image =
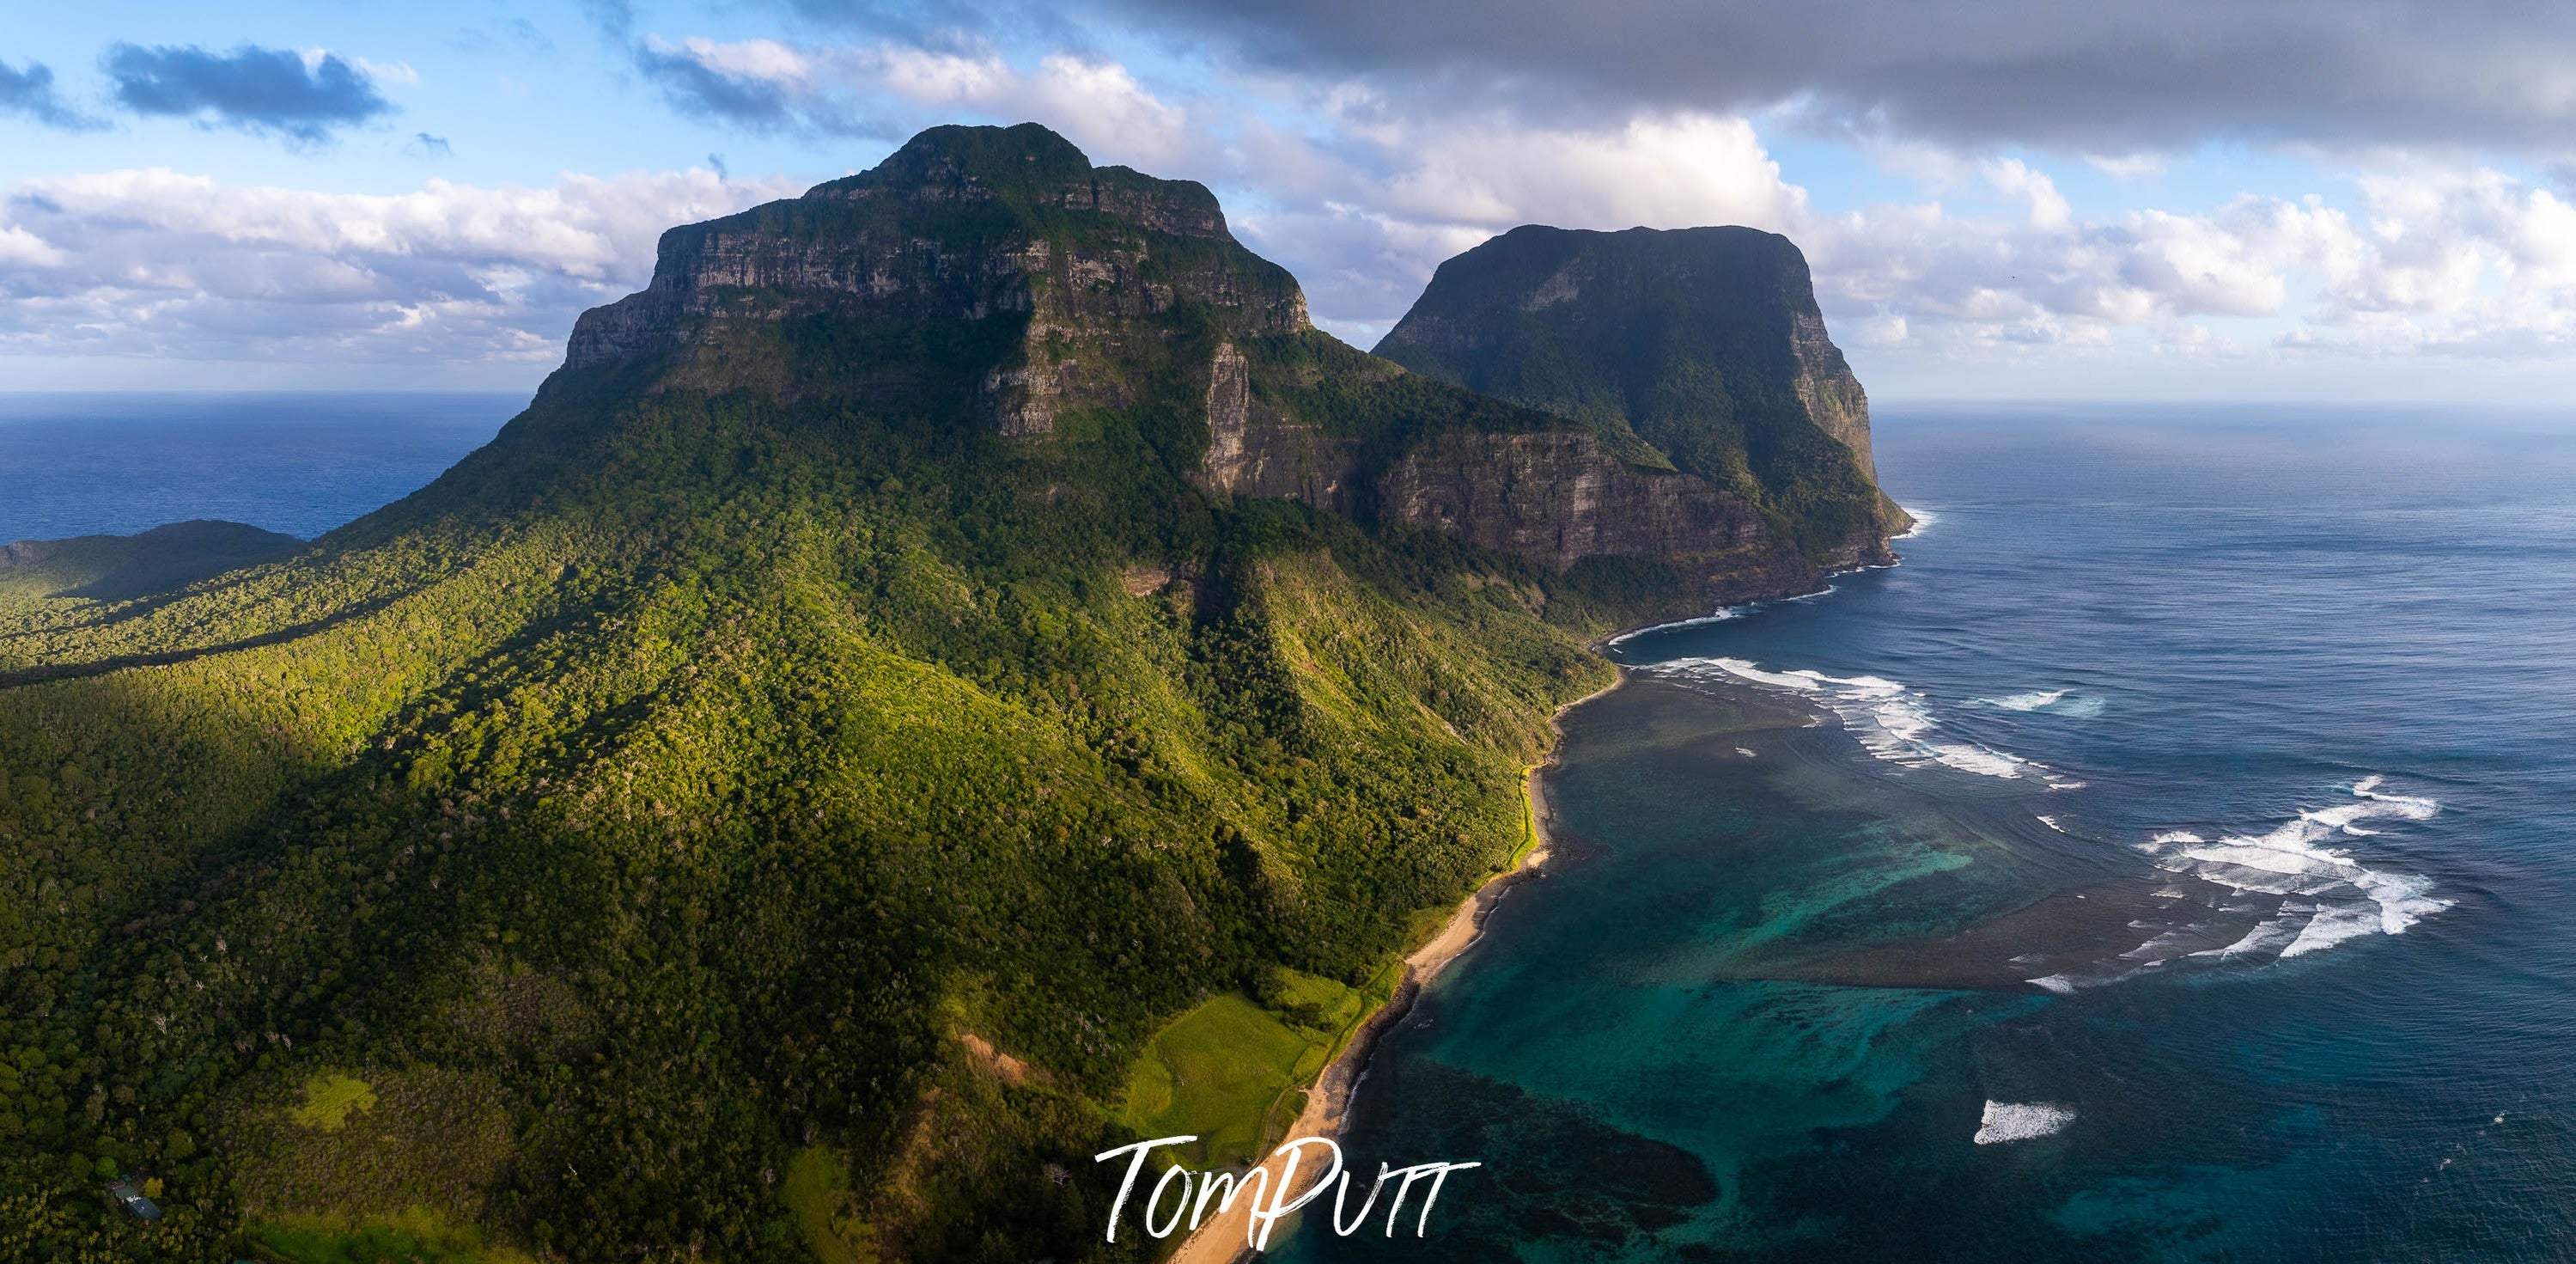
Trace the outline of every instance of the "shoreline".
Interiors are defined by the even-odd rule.
[[[1525,846],[1503,869],[1472,890],[1431,938],[1404,957],[1401,979],[1387,1002],[1361,1020],[1346,1043],[1306,1090],[1306,1104],[1283,1138],[1340,1137],[1354,1090],[1365,1076],[1382,1036],[1411,1012],[1423,986],[1480,940],[1484,923],[1505,893],[1534,875],[1552,853],[1542,775],[1557,766],[1564,742],[1560,722],[1570,711],[1624,687],[1632,677],[1627,667],[1615,665],[1612,683],[1557,707],[1547,721],[1554,736],[1542,761],[1525,768],[1523,786],[1529,836]],[[1245,1241],[1250,1204],[1246,1202],[1200,1225],[1168,1259],[1168,1264],[1229,1264],[1261,1257]],[[1274,1155],[1257,1164],[1277,1178],[1277,1159]],[[1275,1244],[1294,1231],[1293,1221],[1271,1238]]]

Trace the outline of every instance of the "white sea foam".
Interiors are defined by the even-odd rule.
[[[1937,763],[1963,772],[2004,779],[2034,778],[2053,788],[2078,788],[2082,782],[2060,776],[2045,765],[1972,742],[1946,739],[1927,699],[1899,682],[1870,674],[1836,678],[1807,668],[1774,672],[1744,658],[1714,657],[1673,660],[1644,670],[1685,677],[1722,675],[1812,697],[1833,711],[1873,756],[1903,765],[1919,767]]]
[[[1734,748],[1738,754],[1747,758],[1753,758],[1757,757],[1757,753],[1751,748],[1739,747]]]
[[[2010,710],[2028,712],[2047,707],[2065,698],[2072,691],[2066,688],[2057,690],[2025,692],[1998,698],[1977,699],[1981,703]]]
[[[2196,958],[2215,958],[2222,961],[2266,953],[2276,953],[2299,936],[2301,929],[2300,921],[2293,917],[2266,919],[2259,923],[2238,940],[2222,947],[2204,950],[2189,954]]]
[[[2001,1144],[2040,1138],[2059,1132],[2077,1117],[2073,1107],[2055,1103],[2007,1103],[1988,1100],[1984,1106],[1980,1126],[1972,1140],[1977,1145]]]
[[[1971,700],[1968,705],[1986,707],[2024,713],[2043,712],[2067,718],[2087,718],[2098,716],[2104,709],[2104,699],[2097,696],[2078,694],[2069,687],[2050,690],[2035,690],[1994,697],[1982,697]]]
[[[2026,980],[2031,984],[2049,992],[2061,995],[2074,995],[2078,986],[2070,979],[2061,973]]]
[[[2063,825],[2054,817],[2050,815],[2042,814],[2035,817],[2038,821],[2052,830],[2062,834],[2067,833]]]
[[[2371,868],[2346,850],[2321,845],[2332,837],[2375,836],[2379,831],[2354,831],[2355,822],[2366,820],[2424,821],[2439,812],[2439,802],[2425,797],[2379,793],[2384,777],[2371,776],[2351,786],[2352,802],[2299,811],[2293,818],[2262,834],[2226,835],[2213,842],[2185,830],[2158,834],[2145,848],[2161,868],[2222,885],[2238,892],[2283,897],[2276,916],[2264,920],[2236,943],[2192,956],[2234,958],[2275,951],[2281,959],[2308,954],[2372,933],[2400,935],[2426,917],[2452,907],[2453,901],[2431,895],[2434,883],[2426,877]]]
[[[1614,646],[1648,633],[1709,625],[1741,618],[1757,609],[1759,605],[1741,605],[1720,608],[1710,614],[1632,630],[1610,638],[1604,644]]]

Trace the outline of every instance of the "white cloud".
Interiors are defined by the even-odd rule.
[[[0,213],[0,349],[15,354],[84,353],[198,359],[545,361],[554,358],[576,312],[637,288],[650,276],[655,242],[662,230],[796,191],[780,182],[727,182],[702,169],[600,178],[570,174],[550,188],[479,187],[432,180],[413,193],[378,196],[234,185],[161,168],[27,180],[9,188]]]
[[[696,37],[673,42],[652,35],[645,42],[644,67],[682,108],[755,126],[837,134],[879,135],[891,127],[918,127],[963,113],[998,122],[1046,121],[1108,161],[1172,163],[1183,158],[1199,140],[1184,110],[1158,98],[1119,63],[1057,51],[1024,71],[996,52],[959,53],[891,43],[862,46],[797,47],[767,38],[724,43]]]
[[[2150,179],[2163,175],[2170,165],[2170,160],[2165,155],[2153,153],[2142,153],[2117,156],[2086,155],[2085,162],[2118,180],[2127,181]]]
[[[1833,327],[1869,355],[1935,361],[2027,357],[2034,348],[2172,358],[2357,355],[2557,356],[2576,343],[2576,204],[2507,172],[2391,151],[2352,156],[2345,174],[2320,176],[2335,199],[2244,196],[2206,207],[2080,207],[2037,160],[1870,140],[1859,151],[1883,171],[1918,183],[1918,197],[1825,214],[1783,172],[1748,119],[1687,111],[1539,123],[1479,105],[1441,111],[1358,83],[1239,79],[1226,98],[1143,78],[1115,60],[1064,51],[1017,62],[991,50],[647,38],[638,61],[676,104],[743,125],[895,139],[917,126],[960,118],[1055,125],[1095,158],[1218,186],[1241,237],[1300,276],[1320,323],[1366,346],[1403,314],[1439,262],[1522,222],[1605,229],[1738,223],[1784,232],[1806,249]],[[250,187],[155,168],[27,180],[0,202],[0,350],[206,357],[552,361],[575,312],[641,285],[660,230],[795,191],[781,182],[729,183],[706,171],[565,177],[547,189],[433,183],[381,197]],[[2096,156],[2079,160],[2124,181],[2159,174],[2161,158]]]
[[[1787,185],[1748,123],[1740,119],[1680,116],[1634,119],[1618,130],[1583,131],[1520,127],[1482,121],[1401,129],[1395,147],[1418,156],[1386,184],[1386,209],[1422,219],[1505,228],[1532,221],[1600,229],[1723,222],[1786,228],[1803,208],[1804,192]]]
[[[693,36],[674,45],[657,36],[647,36],[647,47],[666,55],[683,55],[709,70],[731,78],[757,81],[805,91],[812,87],[812,66],[806,57],[791,46],[766,38],[724,43]]]
[[[2019,159],[1990,159],[1981,165],[1981,173],[1999,192],[2028,200],[2031,227],[2044,232],[2059,232],[2072,227],[2072,207],[2051,178],[2031,168]]]
[[[41,237],[13,225],[0,229],[0,267],[54,268],[64,262],[62,254]]]
[[[1408,308],[1438,262],[1525,222],[1605,230],[1735,223],[1789,232],[1809,217],[1804,191],[1786,182],[1747,121],[1706,115],[1642,116],[1607,127],[1534,126],[1490,113],[1442,117],[1406,116],[1366,89],[1343,85],[1310,97],[1311,125],[1301,130],[1251,118],[1226,139],[1224,165],[1208,182],[1251,196],[1235,202],[1229,214],[1240,236],[1299,275],[1321,324],[1366,346]]]

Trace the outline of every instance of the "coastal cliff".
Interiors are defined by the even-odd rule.
[[[927,131],[875,169],[748,212],[666,233],[649,287],[579,319],[564,368],[574,376],[643,366],[657,389],[751,389],[782,398],[916,398],[943,394],[972,401],[972,420],[1002,436],[1036,441],[1085,412],[1164,408],[1183,414],[1162,448],[1209,495],[1291,499],[1359,520],[1438,530],[1566,572],[1592,558],[1656,564],[1678,575],[1658,613],[1681,615],[1808,585],[1822,567],[1884,556],[1866,543],[1804,556],[1752,485],[1675,462],[1546,407],[1520,408],[1399,376],[1312,328],[1295,279],[1239,245],[1204,187],[1091,164],[1072,145],[1039,127]],[[1803,350],[1772,389],[1815,401],[1814,414],[1867,450],[1865,401],[1815,318],[1799,326],[1785,316],[1778,332]],[[926,324],[949,332],[901,358],[868,353]],[[924,348],[955,361],[943,373],[920,357]]]
[[[1682,471],[1728,489],[1756,508],[1772,530],[1817,565],[1836,567],[1892,561],[1886,541],[1911,521],[1875,484],[1866,395],[1827,333],[1803,255],[1783,236],[1733,227],[1603,233],[1524,225],[1441,264],[1425,294],[1374,350],[1416,371],[1584,423],[1634,462]]]

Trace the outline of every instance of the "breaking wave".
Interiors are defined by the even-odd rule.
[[[1979,1128],[1971,1140],[1978,1145],[2000,1144],[2040,1138],[2059,1132],[2077,1117],[2073,1107],[2055,1103],[2007,1103],[1988,1100],[1984,1106]]]
[[[2235,944],[2193,955],[2248,956],[2276,950],[2279,958],[2297,957],[2373,933],[2399,935],[2426,917],[2452,907],[2453,901],[2428,894],[2435,884],[2427,877],[2370,868],[2344,849],[2321,845],[2337,837],[2372,837],[2379,832],[2357,827],[2364,820],[2423,821],[2439,812],[2439,802],[2425,797],[2380,793],[2385,778],[2374,774],[2352,785],[2350,802],[2299,811],[2292,819],[2260,835],[2229,835],[2211,843],[2184,831],[2160,834],[2143,848],[2161,868],[2224,886],[2242,894],[2281,897],[2276,912]]]
[[[2345,848],[2325,844],[2344,838],[2377,836],[2381,831],[2358,829],[2358,821],[2413,822],[2430,819],[2441,809],[2436,799],[2381,792],[2385,777],[2373,775],[2350,786],[2350,801],[2298,811],[2292,818],[2262,833],[2222,834],[2214,840],[2186,829],[2162,832],[2136,847],[2167,873],[2223,888],[2225,920],[2179,924],[2097,967],[2026,980],[2044,990],[2064,995],[2174,964],[2259,964],[2303,956],[2372,934],[2398,935],[2455,903],[2434,894],[2431,878],[2371,866]],[[2189,892],[2170,884],[2154,895],[2180,902]]]
[[[2104,700],[2096,696],[2077,694],[2073,689],[2062,689],[2022,692],[1999,697],[1973,699],[1969,705],[1990,707],[2024,713],[2045,711],[2057,715],[2075,718],[2088,718],[2099,715],[2104,708]]]
[[[1945,734],[1926,699],[1900,682],[1876,676],[1835,677],[1811,670],[1767,671],[1751,661],[1725,657],[1678,659],[1638,669],[1643,672],[1689,679],[1731,678],[1794,693],[1821,703],[1836,714],[1867,750],[1876,757],[1913,768],[1938,764],[1972,774],[2005,779],[2033,778],[2053,789],[2076,789],[2083,784],[2033,760]]]

